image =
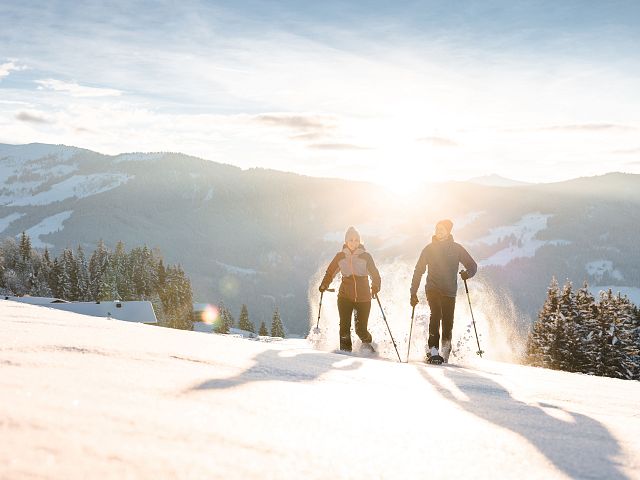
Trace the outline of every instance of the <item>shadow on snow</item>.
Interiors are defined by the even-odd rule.
[[[236,387],[250,382],[267,381],[312,382],[330,370],[339,370],[343,371],[354,370],[360,367],[362,362],[358,360],[354,360],[346,366],[335,366],[335,364],[351,357],[336,354],[318,353],[302,353],[295,355],[281,355],[287,351],[273,350],[268,350],[255,356],[253,365],[241,373],[233,377],[212,379],[195,386],[190,390],[222,389]]]
[[[621,470],[615,459],[621,452],[618,442],[602,424],[590,417],[549,404],[540,403],[533,405],[514,399],[503,386],[492,380],[465,370],[445,368],[444,375],[456,385],[458,389],[468,397],[468,401],[458,399],[446,388],[441,385],[431,376],[428,368],[418,367],[422,375],[443,397],[476,416],[515,433],[526,439],[541,453],[560,470],[571,478],[605,478],[611,480],[627,480],[628,478]],[[560,410],[570,421],[558,419],[546,413],[542,408],[552,408]]]

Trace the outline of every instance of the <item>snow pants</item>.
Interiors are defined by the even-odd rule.
[[[429,326],[428,348],[435,347],[440,349],[440,326],[442,323],[442,344],[451,343],[455,304],[455,297],[451,297],[443,296],[438,290],[427,290],[427,300],[431,310]]]
[[[355,310],[355,329],[356,333],[363,343],[371,343],[372,337],[367,328],[371,305],[371,301],[361,302],[355,302],[345,297],[338,296],[337,302],[340,320],[340,328],[339,332],[340,338],[340,350],[348,351],[352,351],[351,330],[352,315]]]

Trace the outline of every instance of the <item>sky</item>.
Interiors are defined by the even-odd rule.
[[[313,175],[379,182],[399,191],[430,181],[460,180],[492,174],[530,182],[548,182],[615,171],[640,173],[640,5],[635,1],[423,1],[311,2],[275,1],[145,1],[45,2],[0,0],[0,144],[40,142],[73,145],[105,153],[176,151],[246,168],[262,167]]]

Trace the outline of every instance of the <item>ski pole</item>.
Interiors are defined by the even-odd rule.
[[[388,330],[398,357],[399,362],[402,363],[397,347],[396,343],[394,339],[387,321],[386,316],[383,309],[379,298],[377,294],[375,296],[381,311],[384,320]]]
[[[322,290],[320,298],[318,315],[316,327],[315,326],[314,333],[316,333],[316,334],[320,332],[319,325],[320,318],[321,312],[322,302],[324,291],[334,292],[336,290],[332,289],[327,289],[323,291]]]
[[[406,363],[408,363],[410,354],[411,343],[412,329],[414,321],[415,305],[412,308],[411,321],[409,337],[408,343],[407,358]]]
[[[476,338],[478,347],[478,351],[476,352],[482,359],[482,354],[484,353],[481,348],[479,342],[476,326],[471,305],[469,292],[466,279],[463,279],[467,296],[470,309],[470,312],[472,317],[472,321]]]

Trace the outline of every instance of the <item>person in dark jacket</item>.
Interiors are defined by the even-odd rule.
[[[371,335],[367,328],[371,305],[371,299],[380,291],[381,283],[380,275],[372,257],[361,243],[360,235],[354,227],[349,227],[345,235],[345,242],[341,251],[337,253],[331,262],[319,287],[321,293],[328,288],[336,274],[340,271],[342,275],[342,279],[337,299],[340,322],[340,350],[347,351],[352,351],[351,330],[352,315],[355,310],[355,330],[362,343],[362,350],[370,352],[374,352]],[[371,279],[371,286],[369,286],[369,275]]]
[[[457,275],[460,262],[466,268],[460,272],[461,278],[465,280],[474,276],[477,271],[477,264],[466,250],[459,244],[455,242],[451,233],[453,226],[451,220],[446,219],[438,222],[431,242],[422,251],[415,267],[410,290],[410,303],[412,307],[418,304],[417,292],[424,272],[428,268],[425,290],[431,313],[430,318],[427,351],[427,359],[440,356],[446,363],[450,355],[455,304],[455,299],[457,292]],[[442,324],[442,347],[440,351],[440,328]]]

